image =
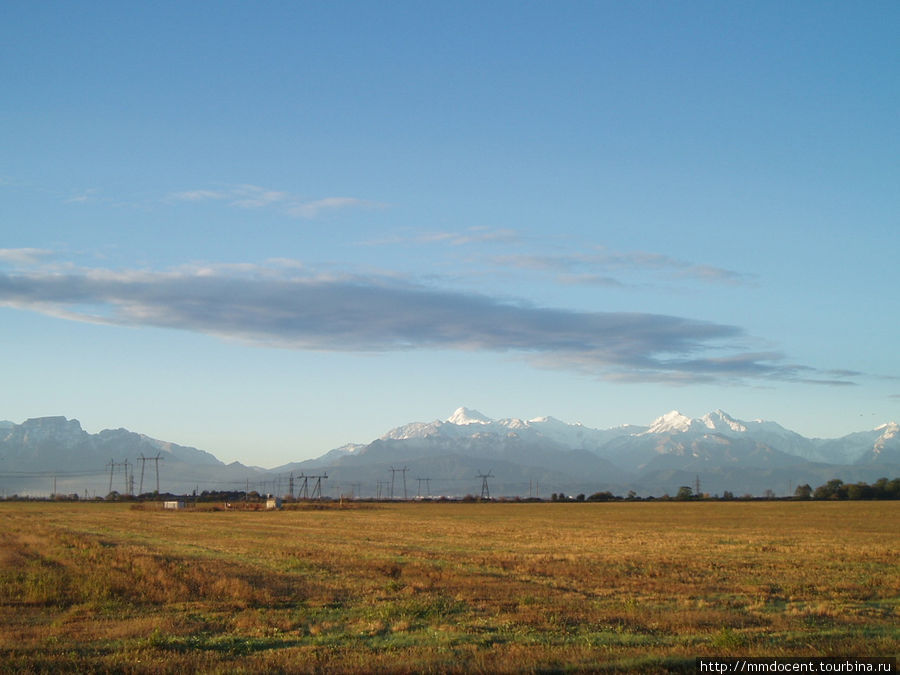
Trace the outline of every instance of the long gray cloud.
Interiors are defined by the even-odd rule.
[[[586,312],[507,302],[485,295],[436,289],[379,277],[281,277],[282,272],[250,266],[238,273],[234,267],[160,273],[89,270],[0,274],[0,303],[80,321],[189,330],[261,345],[308,350],[345,351],[381,351],[423,349],[482,350],[522,355],[543,367],[573,369],[608,379],[671,382],[770,380],[814,381],[813,369],[785,363],[778,353],[753,353],[740,350],[747,337],[740,327],[666,315],[622,312]],[[820,379],[816,382],[845,385],[846,379]]]

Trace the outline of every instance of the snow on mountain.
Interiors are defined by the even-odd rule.
[[[397,427],[389,431],[380,437],[383,440],[400,440],[416,438],[422,438],[436,434],[445,423],[438,420],[429,423],[415,422]]]
[[[59,417],[34,418],[20,424],[0,423],[0,466],[7,472],[43,472],[49,470],[72,473],[70,489],[105,491],[109,488],[109,462],[127,459],[137,466],[136,458],[163,455],[167,461],[161,463],[163,489],[191,489],[207,480],[218,486],[286,471],[327,471],[330,480],[364,482],[401,463],[422,476],[443,477],[448,481],[440,495],[472,490],[467,481],[488,467],[504,467],[507,494],[527,494],[540,483],[542,490],[586,491],[599,489],[673,491],[700,475],[707,490],[758,491],[785,484],[820,483],[833,478],[872,481],[900,470],[900,425],[894,422],[836,439],[809,439],[770,421],[737,419],[719,409],[694,419],[673,409],[648,425],[596,429],[550,417],[493,419],[477,411],[460,406],[447,419],[401,425],[367,444],[347,444],[315,458],[266,471],[236,464],[227,467],[209,453],[121,429],[89,434],[78,421]],[[0,476],[3,490],[46,488],[46,480],[37,474],[29,480]],[[85,469],[98,474],[92,487],[81,474]]]
[[[748,430],[747,426],[743,423],[733,418],[722,410],[717,410],[703,416],[701,420],[708,429],[720,432],[731,432],[742,433]]]
[[[459,407],[446,421],[414,422],[394,428],[381,436],[379,440],[405,440],[431,438],[435,439],[506,438],[518,437],[533,443],[544,442],[572,449],[583,449],[595,452],[610,439],[643,431],[647,428],[628,425],[606,430],[593,429],[578,423],[570,424],[552,417],[539,417],[528,420],[517,418],[493,419],[475,410]]]
[[[881,438],[886,441],[897,437],[900,432],[900,426],[895,422],[892,422],[876,427],[875,431],[883,431]]]
[[[871,449],[857,458],[856,463],[860,464],[890,462],[900,462],[900,425],[894,422],[879,426],[873,430],[872,434],[880,434],[873,443]]]
[[[673,410],[654,420],[644,434],[684,433],[689,431],[702,424],[697,420],[692,419],[682,414],[676,410]]]
[[[446,421],[451,424],[461,425],[480,424],[490,424],[492,420],[478,411],[469,409],[464,407],[458,407],[455,411]]]

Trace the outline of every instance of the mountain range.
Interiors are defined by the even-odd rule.
[[[225,464],[206,451],[153,439],[121,428],[88,434],[77,421],[59,417],[32,418],[21,424],[0,421],[0,488],[5,493],[45,494],[52,491],[105,495],[110,488],[119,492],[153,491],[159,470],[160,490],[174,492],[253,489],[281,494],[289,492],[292,474],[295,494],[312,491],[311,477],[327,476],[321,494],[393,497],[481,495],[485,489],[493,496],[549,497],[551,493],[634,492],[640,496],[674,494],[684,485],[712,494],[789,494],[800,484],[820,485],[836,477],[850,483],[900,475],[900,426],[894,422],[834,439],[807,438],[769,420],[743,421],[719,410],[694,419],[673,410],[645,426],[627,425],[601,430],[548,417],[491,419],[480,412],[461,407],[445,420],[410,423],[390,430],[368,444],[348,444],[312,459],[266,470],[237,463]]]

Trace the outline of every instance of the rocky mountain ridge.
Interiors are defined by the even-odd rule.
[[[50,478],[62,480],[67,489],[93,480],[96,492],[105,494],[103,488],[128,489],[128,461],[132,472],[149,470],[144,458],[162,457],[158,467],[166,491],[237,489],[271,485],[258,491],[282,491],[282,476],[328,475],[332,486],[351,483],[363,494],[376,496],[376,487],[402,467],[416,474],[418,493],[424,480],[433,494],[462,495],[479,491],[478,475],[492,472],[497,494],[536,496],[554,491],[573,492],[608,490],[621,494],[631,490],[641,494],[675,493],[681,485],[701,485],[703,491],[759,494],[768,489],[783,495],[800,483],[818,484],[836,477],[848,482],[900,475],[900,427],[893,422],[835,439],[807,438],[771,421],[738,419],[719,409],[694,419],[672,410],[644,426],[625,425],[608,429],[595,429],[550,417],[493,419],[476,410],[460,407],[444,420],[403,424],[364,444],[353,443],[328,451],[319,457],[267,470],[235,463],[226,466],[209,452],[160,440],[120,428],[89,435],[77,420],[55,417],[29,419],[21,424],[0,421],[0,489],[7,493],[39,488],[45,490]]]

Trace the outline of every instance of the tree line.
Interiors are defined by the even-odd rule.
[[[900,500],[900,478],[889,479],[881,478],[871,485],[865,482],[845,483],[839,479],[832,479],[823,485],[813,488],[807,484],[799,485],[794,492],[793,496],[781,499],[803,500]],[[597,492],[590,495],[581,494],[570,496],[563,493],[553,493],[550,498],[551,502],[645,501],[658,501],[718,500],[720,501],[762,499],[778,499],[773,491],[768,489],[762,498],[747,494],[737,498],[731,491],[725,491],[720,495],[697,494],[691,486],[681,486],[675,496],[665,495],[661,497],[639,497],[631,490],[625,498],[608,491]]]
[[[885,478],[880,478],[872,485],[862,482],[846,484],[839,479],[833,479],[824,484],[813,489],[807,484],[798,486],[793,496],[797,499],[806,500],[810,499],[819,500],[891,500],[900,499],[900,478],[889,480]]]

